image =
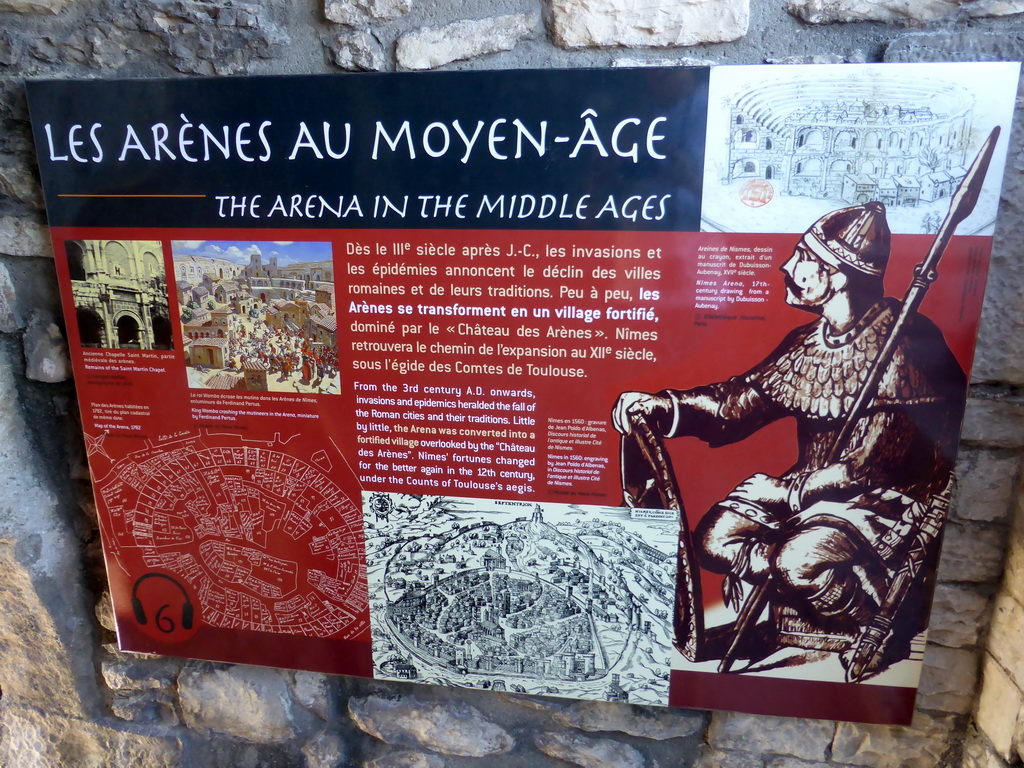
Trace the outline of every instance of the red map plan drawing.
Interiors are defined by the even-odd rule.
[[[330,475],[332,467],[327,451],[303,451],[300,437],[268,441],[246,440],[234,434],[191,434],[144,448],[119,459],[97,487],[110,516],[104,533],[108,559],[134,579],[148,571],[171,573],[194,596],[201,623],[215,627],[348,640],[364,630],[367,607],[360,510]]]

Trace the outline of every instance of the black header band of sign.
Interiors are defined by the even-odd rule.
[[[407,228],[698,231],[709,77],[707,67],[664,70],[452,72],[409,74],[70,82],[34,81],[27,86],[51,225],[180,227]]]

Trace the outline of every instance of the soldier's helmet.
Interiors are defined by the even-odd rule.
[[[827,214],[814,223],[804,235],[801,242],[820,259],[838,269],[845,271],[850,267],[864,274],[880,277],[884,274],[890,252],[891,233],[886,219],[885,206],[876,200],[866,204],[840,209]]]

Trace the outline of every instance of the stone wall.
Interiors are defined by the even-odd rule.
[[[1024,502],[1018,487],[1024,436],[1024,278],[1019,267],[1024,228],[1022,131],[1016,125],[964,439],[956,510],[948,530],[917,716],[911,727],[895,728],[527,698],[119,653],[116,648],[61,325],[22,84],[27,77],[131,77],[392,70],[639,66],[647,64],[963,60],[1018,60],[1024,55],[1023,0],[769,0],[696,0],[658,4],[608,0],[324,0],[323,5],[281,0],[0,0],[0,473],[0,764],[15,766],[279,766],[401,768],[560,766],[610,767],[801,768],[830,766],[994,768],[1020,764],[1024,751]]]

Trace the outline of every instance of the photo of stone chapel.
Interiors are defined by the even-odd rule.
[[[173,337],[162,247],[160,241],[104,240],[72,240],[65,243],[80,342],[83,347],[117,349],[154,350],[173,350]]]

